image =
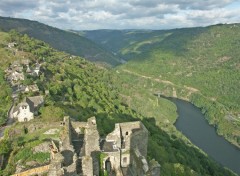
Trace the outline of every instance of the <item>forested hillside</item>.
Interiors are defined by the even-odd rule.
[[[24,124],[17,123],[5,132],[4,143],[0,142],[0,155],[3,154],[7,157],[8,163],[0,173],[0,175],[9,175],[15,172],[16,165],[20,163],[26,167],[30,167],[26,164],[34,159],[36,164],[41,165],[49,160],[49,156],[44,153],[37,155],[32,153],[32,148],[46,140],[48,136],[42,134],[43,130],[56,121],[60,121],[65,114],[77,120],[85,120],[95,114],[101,137],[112,131],[116,122],[120,122],[142,120],[149,132],[148,159],[155,158],[161,163],[161,175],[214,175],[218,176],[235,175],[209,158],[183,137],[180,133],[173,129],[170,131],[164,130],[157,126],[154,118],[144,116],[133,110],[122,102],[118,86],[114,84],[116,78],[112,72],[87,61],[85,59],[54,50],[48,45],[41,41],[32,39],[25,35],[20,35],[13,31],[9,34],[1,32],[0,36],[2,40],[1,49],[1,72],[12,61],[24,58],[28,58],[31,60],[44,60],[39,78],[28,77],[28,81],[34,81],[39,87],[41,94],[49,90],[49,94],[45,95],[45,105],[41,108],[39,117],[28,123],[37,124],[44,121],[45,126],[35,130],[31,133],[25,130]],[[6,91],[6,97],[10,96],[7,85],[4,79],[1,79],[1,83],[6,85],[6,87],[1,87],[1,94]],[[10,42],[17,42],[16,50],[9,49],[6,44]],[[5,57],[9,58],[8,63],[5,63]],[[170,102],[168,106],[174,106]]]
[[[147,78],[151,81],[155,88],[146,89],[145,92],[160,92],[165,95],[170,96],[176,96],[190,101],[202,109],[210,124],[213,124],[218,132],[236,145],[240,146],[240,96],[239,92],[240,86],[240,52],[239,48],[240,40],[240,24],[219,25],[197,28],[191,28],[156,31],[85,31],[85,36],[100,44],[107,49],[112,50],[117,53],[122,58],[130,61],[123,65],[117,68],[120,73],[119,79],[126,80],[126,77],[138,76],[139,86]],[[114,43],[114,39],[121,44],[115,45],[111,48],[110,43]],[[138,105],[133,103],[137,110]],[[159,88],[155,87],[158,83]],[[132,84],[130,80],[129,84]]]
[[[54,48],[76,55],[81,56],[90,60],[96,62],[106,65],[114,66],[120,64],[120,60],[110,53],[112,52],[108,52],[102,48],[86,38],[74,33],[58,29],[38,22],[22,19],[4,17],[0,17],[0,30],[8,31],[14,29],[24,34],[28,34],[30,36],[40,40],[44,41],[49,44]]]

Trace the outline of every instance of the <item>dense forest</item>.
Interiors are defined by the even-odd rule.
[[[0,175],[9,175],[15,172],[16,165],[20,163],[27,168],[27,163],[34,160],[40,165],[49,161],[49,154],[46,153],[34,154],[31,149],[46,140],[48,136],[42,134],[43,130],[62,119],[64,115],[68,115],[74,119],[84,121],[88,118],[94,115],[96,117],[100,135],[103,136],[112,131],[116,122],[123,122],[141,120],[149,131],[148,159],[156,158],[161,165],[161,171],[162,175],[214,175],[219,176],[234,175],[232,172],[222,167],[193,145],[171,125],[161,128],[161,119],[159,122],[152,116],[146,116],[142,113],[138,112],[127,105],[121,90],[122,85],[129,86],[121,80],[117,81],[119,74],[89,62],[82,58],[58,51],[41,41],[19,34],[15,30],[8,33],[0,32],[1,42],[1,65],[0,69],[2,74],[0,92],[5,98],[0,100],[10,104],[1,109],[3,113],[0,115],[3,120],[6,116],[6,110],[10,107],[11,99],[11,91],[4,78],[4,69],[8,67],[10,63],[23,57],[28,58],[32,61],[40,60],[43,63],[40,76],[36,78],[28,77],[23,83],[35,82],[38,86],[42,95],[48,90],[49,94],[45,95],[45,104],[40,110],[39,117],[25,124],[21,123],[16,123],[10,128],[6,130],[4,138],[0,144],[0,155],[5,155],[8,161],[3,170],[0,171]],[[176,113],[172,110],[173,104],[161,99],[158,103],[162,103],[166,109],[162,107],[166,121],[168,114],[171,114],[170,122],[174,121],[176,117]],[[25,125],[33,125],[42,123],[46,124],[40,129],[30,132],[26,131]],[[16,42],[17,44],[15,52],[7,47],[8,42]],[[6,57],[9,58],[6,63]],[[51,137],[56,138],[56,136]]]

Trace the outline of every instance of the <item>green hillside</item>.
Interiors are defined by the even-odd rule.
[[[100,47],[93,42],[89,40],[84,37],[78,35],[78,34],[62,30],[40,23],[39,22],[22,19],[4,17],[0,17],[0,30],[7,31],[14,29],[24,34],[28,34],[30,36],[40,40],[44,41],[49,44],[54,48],[58,49],[62,51],[65,51],[71,54],[81,56],[87,58],[88,60],[96,62],[113,66],[120,64],[119,59],[109,52]]]
[[[49,155],[45,153],[34,154],[31,149],[49,139],[49,136],[43,134],[44,130],[51,128],[50,126],[62,119],[63,115],[68,115],[77,120],[85,120],[95,114],[99,129],[100,135],[103,136],[112,131],[116,122],[121,122],[141,120],[149,131],[148,159],[156,158],[161,165],[161,175],[191,175],[195,176],[200,175],[212,175],[221,176],[234,175],[232,172],[224,168],[215,162],[194,146],[171,125],[162,129],[156,124],[156,120],[151,117],[144,116],[133,110],[122,101],[121,92],[114,83],[116,81],[112,71],[110,71],[91,63],[80,57],[72,57],[69,54],[52,49],[50,46],[41,41],[32,39],[25,35],[19,35],[13,31],[9,34],[1,32],[0,36],[2,44],[0,45],[1,53],[0,69],[2,72],[12,62],[23,58],[28,58],[32,61],[42,61],[41,74],[39,78],[27,77],[24,83],[34,81],[38,85],[41,95],[49,89],[49,94],[45,96],[45,106],[41,108],[39,117],[27,123],[15,123],[5,134],[4,139],[0,144],[0,155],[4,154],[7,163],[0,172],[0,175],[10,175],[14,173],[17,165],[21,164],[26,168],[30,167],[27,163],[34,161],[37,165],[46,164],[49,160]],[[165,110],[166,119],[175,107],[172,103],[161,100],[162,107],[166,107]],[[6,44],[10,42],[17,42],[16,49],[9,49]],[[7,91],[6,96],[10,96],[10,92],[8,91],[8,87],[2,87],[1,93]],[[33,132],[27,132],[26,127],[34,126]],[[35,125],[45,123],[41,128],[35,128],[34,123]],[[7,85],[5,79],[0,79],[1,83]],[[172,117],[177,116],[173,112]],[[57,139],[53,134],[52,138]],[[43,56],[46,59],[42,60]]]
[[[136,87],[135,94],[138,90],[137,85],[141,86],[146,78],[154,84],[154,87],[145,88],[145,92],[160,92],[165,95],[170,96],[176,96],[180,98],[189,100],[202,109],[206,116],[210,124],[213,124],[218,132],[236,145],[240,146],[240,96],[239,92],[240,88],[240,52],[239,48],[240,40],[240,24],[230,24],[228,25],[218,25],[201,28],[191,28],[156,31],[91,31],[85,32],[85,36],[100,44],[108,49],[118,53],[120,57],[130,61],[123,65],[117,68],[119,75],[119,80],[126,80],[126,78],[134,76],[138,78],[138,83],[132,85],[132,80],[128,80],[128,84]],[[115,38],[120,44],[111,49],[109,44],[114,42]],[[147,97],[142,96],[140,101],[144,102]],[[139,107],[133,101],[132,106]],[[109,39],[107,33],[110,33]],[[159,85],[158,89],[155,84]],[[140,106],[144,106],[143,102]],[[93,37],[88,37],[93,34]]]

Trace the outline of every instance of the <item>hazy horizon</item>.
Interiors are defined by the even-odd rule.
[[[27,0],[23,2],[18,0],[1,0],[0,5],[0,15],[5,17],[22,18],[37,21],[55,27],[67,30],[69,29],[76,30],[88,30],[107,29],[120,30],[124,29],[128,30],[145,29],[156,30],[182,28],[195,27],[201,27],[218,24],[231,23],[240,23],[240,0],[212,0],[206,1],[184,0],[164,0],[160,2],[157,0],[122,0],[82,0],[79,2],[72,0],[41,0],[37,1],[33,0]]]

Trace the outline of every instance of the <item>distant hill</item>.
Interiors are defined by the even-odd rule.
[[[178,37],[175,39],[179,42],[184,42],[187,38],[183,38],[188,34],[193,36],[207,29],[206,28],[196,27],[197,28],[192,28],[164,30],[103,30],[81,31],[73,31],[80,35],[85,37],[91,40],[100,45],[109,51],[113,52],[126,60],[130,60],[142,55],[142,53],[147,52],[151,52],[154,46],[160,46],[167,47],[173,50],[176,49],[176,46],[172,47],[170,44],[166,44],[170,46],[165,46],[166,42],[173,38]],[[182,47],[179,44],[178,47]],[[181,35],[181,39],[179,38]],[[173,43],[172,45],[176,44]]]
[[[52,47],[62,51],[65,51],[71,54],[81,56],[91,61],[97,62],[114,66],[120,64],[119,59],[115,57],[112,53],[108,52],[91,41],[75,33],[58,29],[38,22],[36,21],[32,21],[24,19],[11,18],[7,17],[0,17],[0,30],[7,31],[14,29],[20,32],[28,35],[37,39],[42,40],[51,45]]]
[[[125,48],[127,48],[135,43],[137,43],[148,39],[157,35],[159,35],[159,31],[147,30],[94,30],[90,31],[73,31],[91,40],[100,45],[109,51],[113,52],[116,55],[125,59],[126,60],[131,59],[131,57],[126,55],[121,54],[121,51]]]
[[[214,125],[219,134],[223,135],[228,139],[240,147],[240,132],[239,128],[240,124],[240,96],[239,92],[240,88],[240,52],[239,48],[240,42],[240,24],[219,24],[214,26],[204,27],[189,28],[166,30],[140,30],[121,31],[107,30],[85,31],[81,32],[88,38],[101,45],[107,49],[118,54],[122,58],[129,61],[127,63],[120,66],[117,69],[126,73],[139,76],[139,80],[144,78],[148,78],[156,82],[160,82],[171,88],[167,89],[159,89],[159,91],[168,96],[175,96],[189,100],[202,109],[203,113],[207,116],[209,122]],[[126,80],[126,78],[121,79]]]

